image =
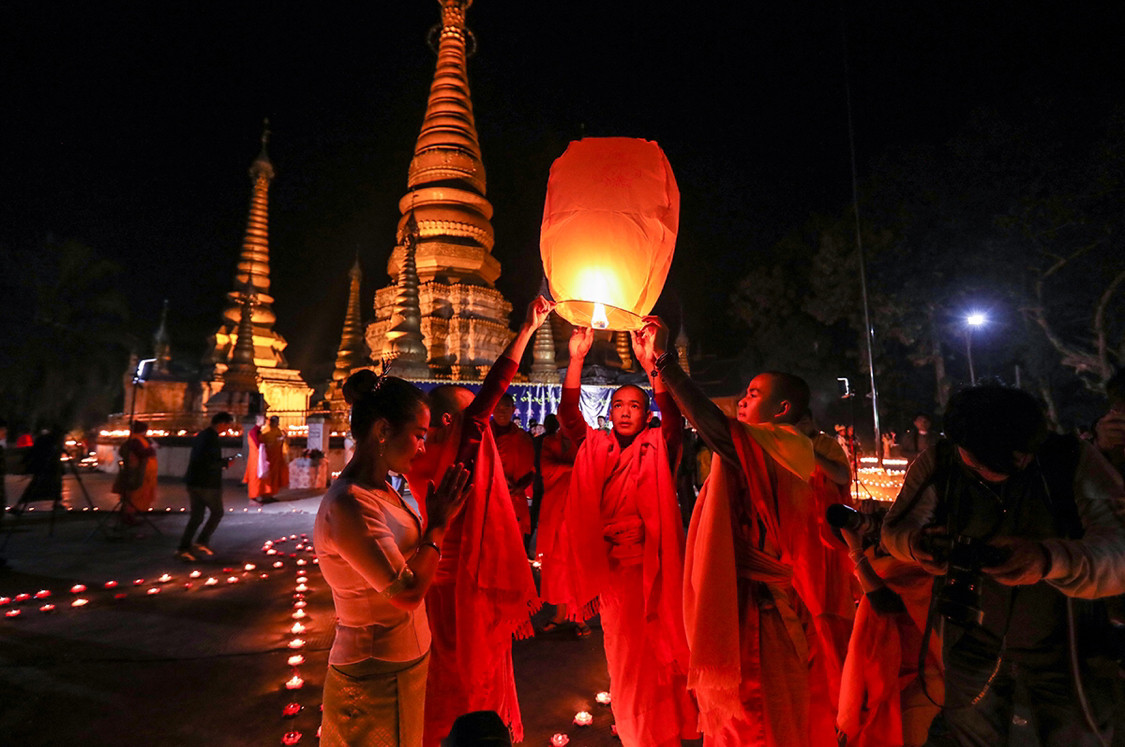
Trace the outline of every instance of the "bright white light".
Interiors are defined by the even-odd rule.
[[[978,312],[972,312],[966,318],[966,323],[972,327],[980,327],[987,323],[987,318],[985,314]]]

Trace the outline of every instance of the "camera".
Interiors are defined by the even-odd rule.
[[[1010,550],[988,544],[985,540],[962,534],[951,537],[947,535],[922,534],[919,541],[920,549],[931,555],[938,564],[947,564],[947,572],[935,603],[936,610],[949,622],[965,628],[983,623],[984,615],[981,605],[981,587],[984,579],[983,568],[1000,565],[1010,557]]]
[[[838,536],[841,529],[845,529],[858,535],[862,538],[864,547],[877,545],[879,541],[883,517],[886,511],[879,511],[875,513],[863,513],[845,504],[837,503],[828,506],[825,512],[825,520]]]

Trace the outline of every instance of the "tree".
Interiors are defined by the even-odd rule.
[[[125,296],[113,286],[121,271],[117,265],[99,256],[94,250],[75,241],[56,242],[50,239],[38,250],[17,249],[3,252],[3,290],[6,303],[0,322],[0,407],[16,429],[88,427],[104,421],[121,392],[121,376],[127,364],[130,341],[126,331],[127,307]]]

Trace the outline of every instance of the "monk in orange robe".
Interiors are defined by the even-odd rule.
[[[262,447],[261,433],[267,418],[260,414],[255,416],[255,425],[247,432],[246,455],[246,467],[242,481],[247,485],[247,492],[250,500],[258,501],[262,495],[263,460],[261,455]]]
[[[461,513],[450,523],[443,541],[437,572],[425,600],[432,638],[426,692],[423,745],[437,747],[449,733],[457,717],[473,711],[496,711],[508,726],[514,741],[522,741],[523,729],[515,686],[511,649],[512,639],[533,635],[530,617],[538,610],[539,602],[500,458],[490,427],[490,416],[514,376],[530,338],[551,312],[552,304],[539,296],[530,306],[521,329],[490,370],[476,396],[462,386],[444,385],[430,391],[431,422],[424,454],[414,461],[406,478],[414,496],[425,496],[429,482],[437,482],[449,465],[459,462],[471,469],[471,488]]]
[[[714,454],[711,472],[696,503],[688,534],[684,576],[684,616],[690,651],[688,683],[697,699],[705,745],[784,747],[819,747],[837,742],[831,726],[811,717],[810,670],[818,644],[815,625],[799,590],[813,588],[824,580],[810,577],[816,565],[800,555],[815,527],[815,498],[808,483],[815,463],[811,441],[792,426],[808,407],[808,387],[800,378],[782,373],[762,373],[751,381],[738,405],[737,419],[728,419],[684,373],[667,349],[667,328],[657,317],[648,317],[639,337],[663,382]]]
[[[848,747],[919,747],[926,742],[930,725],[944,701],[943,666],[939,630],[933,630],[925,641],[926,622],[932,593],[933,577],[918,564],[902,561],[882,551],[877,541],[867,544],[863,535],[842,528],[864,595],[860,601],[843,673],[837,726]],[[925,665],[920,673],[918,665],[924,643],[926,647]]]
[[[534,444],[531,436],[513,421],[515,405],[511,394],[505,392],[494,409],[490,426],[499,452],[514,509],[522,532],[525,537],[531,534],[531,520],[528,501],[535,475],[534,456]]]
[[[576,328],[570,340],[570,359],[558,415],[564,430],[578,448],[567,498],[562,541],[556,544],[548,564],[565,563],[570,589],[568,599],[548,598],[548,602],[565,603],[583,620],[600,611],[617,733],[625,747],[656,747],[680,744],[682,738],[696,738],[697,713],[686,691],[687,644],[682,617],[683,528],[671,466],[677,463],[684,421],[659,382],[653,385],[662,416],[661,428],[649,428],[648,394],[635,385],[625,385],[612,394],[610,407],[612,431],[595,430],[586,423],[579,408],[582,363],[594,339],[592,329]],[[651,372],[651,360],[637,351],[644,371]]]
[[[288,462],[286,455],[286,433],[279,427],[279,416],[270,416],[269,421],[269,428],[261,430],[261,442],[265,458],[264,470],[259,466],[259,472],[262,476],[260,484],[262,500],[271,499],[289,485]]]
[[[543,487],[543,494],[538,525],[536,529],[536,556],[542,564],[541,581],[541,598],[565,597],[568,584],[565,574],[555,573],[565,569],[566,563],[550,563],[545,560],[553,556],[556,542],[563,523],[567,497],[576,453],[575,445],[565,434],[556,415],[550,413],[545,420],[546,432],[541,442],[540,461],[540,471]],[[565,618],[561,606],[550,627],[555,626]]]
[[[137,523],[136,513],[149,510],[154,503],[158,476],[158,467],[155,445],[148,436],[148,423],[141,421],[133,421],[130,434],[119,450],[122,462],[122,467],[114,481],[112,492],[122,497],[122,521],[127,524]]]
[[[834,729],[839,705],[840,683],[853,625],[857,601],[861,595],[855,580],[847,545],[826,523],[826,510],[833,504],[852,505],[850,490],[851,471],[846,454],[835,438],[818,430],[808,410],[794,426],[812,441],[815,464],[809,483],[814,501],[807,531],[792,537],[802,545],[794,550],[795,561],[804,571],[795,574],[795,582],[810,615],[817,637],[813,653],[810,687],[813,728],[821,731]],[[801,586],[806,579],[812,582]]]

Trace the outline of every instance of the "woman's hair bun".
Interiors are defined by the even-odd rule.
[[[380,378],[370,369],[363,369],[351,375],[345,382],[342,390],[345,401],[350,405],[355,405],[363,396],[370,395]]]

